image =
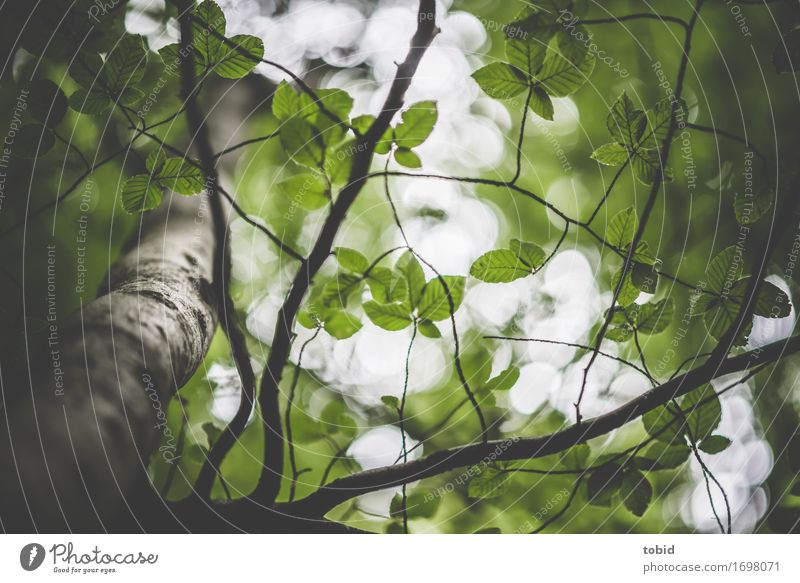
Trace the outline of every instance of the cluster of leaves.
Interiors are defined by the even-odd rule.
[[[594,69],[596,59],[585,44],[577,40],[576,35],[568,33],[558,21],[558,12],[545,11],[532,6],[523,9],[506,28],[505,51],[507,62],[496,62],[483,67],[473,73],[473,77],[485,93],[496,99],[511,99],[529,91],[531,96],[526,106],[542,118],[552,120],[555,113],[551,97],[563,97],[573,94],[585,84]]]
[[[620,306],[627,307],[634,303],[642,292],[649,294],[655,294],[658,282],[658,275],[654,269],[658,259],[652,255],[646,242],[640,240],[637,245],[632,255],[632,262],[625,275],[617,301]],[[634,240],[639,227],[638,216],[634,207],[629,207],[616,214],[607,225],[605,236],[606,243],[626,256]],[[622,276],[623,270],[622,265],[612,277],[612,288],[616,288]]]
[[[438,118],[438,109],[435,101],[421,101],[413,104],[401,114],[401,122],[388,129],[378,142],[375,151],[379,154],[388,154],[392,151],[394,159],[398,164],[410,168],[420,168],[422,163],[418,155],[413,149],[423,144],[433,130]],[[364,115],[354,120],[354,126],[363,132],[375,121],[372,115]]]
[[[421,266],[412,252],[408,251],[399,258],[392,269],[387,267],[370,265],[366,257],[356,250],[340,247],[334,250],[340,269],[334,278],[314,290],[307,306],[298,316],[298,322],[307,327],[323,326],[328,333],[339,339],[348,338],[357,332],[362,326],[360,318],[347,308],[350,297],[367,285],[373,299],[362,303],[363,311],[374,324],[386,330],[393,331],[403,330],[414,323],[422,335],[432,338],[439,338],[442,334],[434,323],[450,317],[451,311],[456,312],[463,301],[466,278],[458,276],[437,276],[427,282]]]
[[[353,98],[346,92],[339,89],[319,89],[315,91],[316,99],[305,92],[297,93],[287,82],[282,82],[275,91],[272,103],[272,112],[280,123],[280,138],[283,148],[296,164],[311,171],[294,175],[283,183],[283,187],[303,208],[314,210],[325,206],[331,199],[331,186],[345,182],[349,175],[353,157],[357,150],[354,139],[346,139],[349,126],[349,117],[353,107]]]
[[[644,514],[653,498],[653,487],[645,473],[678,469],[688,460],[694,446],[706,454],[717,454],[727,449],[731,442],[728,438],[714,433],[722,420],[722,410],[718,396],[710,385],[705,385],[684,396],[677,405],[671,404],[654,409],[642,417],[644,428],[652,441],[632,457],[609,454],[598,457],[587,481],[587,496],[591,504],[608,507],[620,501],[637,517]]]
[[[201,78],[211,72],[221,77],[229,79],[239,79],[249,74],[264,56],[264,46],[260,38],[243,34],[226,37],[226,19],[220,7],[211,0],[204,0],[192,11],[193,44],[188,49],[192,53],[196,78]],[[180,75],[180,63],[190,55],[182,53],[179,42],[164,46],[158,52],[168,71],[173,74]]]
[[[70,75],[80,87],[69,96],[69,106],[80,113],[92,115],[103,114],[115,104],[126,106],[134,105],[144,97],[144,93],[136,85],[145,75],[148,59],[147,41],[139,35],[124,34],[103,59],[99,54],[84,52],[77,55],[70,69]]]
[[[743,276],[743,261],[741,249],[734,244],[720,252],[711,262],[707,270],[706,285],[693,307],[693,314],[697,316],[702,315],[710,334],[718,339],[724,334],[737,317],[745,301],[745,294],[750,281],[750,276]],[[768,281],[762,281],[759,294],[755,301],[754,315],[767,318],[786,318],[791,312],[791,301],[785,292]],[[745,345],[753,324],[751,319],[740,333],[736,341],[738,346]]]
[[[618,166],[629,163],[636,177],[644,184],[652,184],[662,170],[659,150],[666,138],[673,116],[685,115],[688,110],[684,101],[674,102],[667,96],[646,112],[637,108],[627,94],[623,92],[613,105],[607,119],[607,128],[614,141],[598,147],[592,154],[592,158],[605,165]],[[672,171],[667,167],[663,167],[663,179],[666,183],[672,180]]]
[[[357,138],[366,133],[375,121],[373,115],[362,115],[350,119],[353,103],[352,96],[340,89],[317,89],[314,96],[305,91],[298,93],[287,83],[281,82],[274,95],[272,105],[273,114],[280,123],[280,137],[282,146],[296,164],[308,171],[296,174],[283,181],[281,185],[286,194],[307,210],[315,210],[323,207],[332,200],[331,190],[334,185],[345,183],[349,177],[354,157],[362,147]],[[397,163],[410,168],[420,168],[421,160],[413,149],[425,142],[435,126],[438,116],[436,102],[424,101],[413,104],[401,114],[402,120],[394,127],[390,127],[378,142],[375,150],[379,155],[392,153]]]
[[[65,117],[69,108],[84,113],[100,113],[116,102],[127,105],[137,102],[143,95],[141,91],[131,86],[141,79],[147,61],[146,48],[141,36],[126,34],[124,23],[125,9],[110,11],[101,21],[87,17],[96,6],[89,0],[70,2],[56,0],[46,6],[35,7],[20,32],[20,44],[24,49],[49,65],[66,67],[72,80],[79,86],[67,99],[62,87],[64,80],[57,84],[47,78],[33,78],[28,88],[30,96],[28,112],[33,122],[24,124],[16,135],[14,153],[21,157],[40,157],[48,153],[56,143],[55,128]],[[37,71],[46,69],[40,65]]]
[[[167,189],[183,195],[195,195],[204,189],[204,176],[197,162],[179,157],[167,158],[162,149],[158,149],[152,152],[146,159],[146,166],[148,173],[139,174],[129,177],[124,184],[122,192],[122,203],[125,210],[130,213],[139,213],[157,208],[161,204],[163,190]]]

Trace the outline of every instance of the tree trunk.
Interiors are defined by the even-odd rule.
[[[134,489],[141,488],[147,465],[162,436],[170,437],[166,422],[167,404],[177,389],[189,379],[203,360],[216,327],[216,304],[212,283],[214,240],[207,199],[202,195],[191,198],[172,196],[157,210],[144,215],[108,276],[98,298],[62,323],[51,321],[43,338],[27,339],[27,362],[1,362],[0,377],[4,406],[0,424],[0,519],[6,532],[34,531],[52,532],[117,530],[121,512],[133,521],[137,520],[129,502]]]

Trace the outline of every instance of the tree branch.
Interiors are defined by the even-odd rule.
[[[365,184],[376,145],[403,104],[405,95],[422,57],[438,32],[435,22],[436,0],[420,0],[418,14],[418,26],[410,44],[410,48],[405,60],[398,67],[397,72],[382,110],[368,130],[357,139],[351,172],[347,183],[340,192],[334,203],[311,252],[295,276],[290,290],[278,314],[270,352],[261,382],[259,402],[265,425],[265,463],[257,488],[252,496],[261,503],[271,507],[279,493],[283,469],[284,443],[281,425],[279,398],[279,386],[288,357],[291,344],[293,322],[313,279],[331,252],[334,241],[350,207]]]
[[[684,395],[717,377],[774,362],[787,355],[800,351],[800,335],[724,360],[716,370],[701,366],[662,384],[606,414],[578,423],[548,435],[528,438],[511,438],[507,440],[465,445],[439,451],[423,458],[406,463],[365,471],[336,480],[307,497],[290,504],[280,504],[277,508],[292,515],[319,518],[342,502],[363,494],[442,474],[456,468],[479,463],[488,457],[495,461],[523,460],[542,457],[558,453],[576,445],[606,434],[636,419],[645,413],[667,403],[672,399]]]

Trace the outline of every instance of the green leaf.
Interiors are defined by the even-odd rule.
[[[342,121],[348,119],[354,104],[353,98],[344,90],[335,88],[315,89],[316,99],[304,92],[300,95],[300,114],[316,127],[325,127],[335,123],[329,116],[322,112],[320,104],[324,106],[328,113],[332,114]]]
[[[587,463],[589,459],[591,452],[590,446],[584,443],[582,444],[574,445],[564,452],[560,460],[561,466],[569,470],[583,470],[587,467]]]
[[[511,239],[509,243],[509,247],[512,252],[531,269],[537,269],[543,265],[547,256],[544,250],[536,244],[516,239]]]
[[[412,150],[401,148],[399,148],[394,151],[394,158],[399,164],[405,167],[414,169],[422,167],[422,162],[418,155]]]
[[[431,496],[423,490],[414,490],[407,495],[406,502],[406,513],[409,519],[414,518],[425,518],[429,519],[433,517],[438,509],[441,502],[441,497]],[[393,498],[390,504],[390,517],[398,517],[402,516],[402,494],[396,494]]]
[[[637,108],[628,96],[624,91],[613,105],[607,119],[607,127],[612,137],[621,143],[633,148],[638,145],[647,125],[647,119],[645,113]]]
[[[369,262],[363,254],[356,250],[343,247],[338,247],[334,249],[334,253],[340,266],[345,269],[356,273],[363,274],[369,267]]]
[[[708,330],[710,335],[717,339],[721,338],[735,321],[739,313],[741,306],[741,297],[737,298],[729,296],[718,297],[710,296],[701,296],[696,305],[696,309],[697,313],[704,313],[704,322]],[[735,346],[741,346],[745,344],[748,336],[752,327],[752,321],[749,321],[737,340]]]
[[[226,19],[220,7],[214,2],[210,0],[205,0],[195,7],[194,12],[196,18],[192,21],[194,49],[208,62],[213,62],[224,50],[220,36],[224,36],[226,27]]]
[[[670,98],[666,97],[658,102],[654,107],[647,111],[646,115],[648,123],[647,130],[640,143],[643,148],[657,149],[662,147],[667,135],[673,116],[673,104]],[[688,109],[684,100],[679,100],[675,114],[678,119],[685,118]]]
[[[639,332],[646,334],[657,334],[662,332],[669,326],[674,314],[674,299],[670,297],[657,302],[653,304],[649,303],[641,306],[638,312],[635,323]]]
[[[324,306],[345,306],[350,295],[355,292],[362,280],[360,276],[346,271],[341,271],[324,285],[321,296],[321,299]]]
[[[183,195],[193,195],[203,191],[205,187],[205,181],[203,173],[198,167],[187,160],[182,158],[167,158],[164,162],[157,176],[159,182],[163,187]]]
[[[629,268],[617,298],[618,303],[622,306],[625,307],[629,306],[634,303],[640,294],[640,290],[634,285],[631,276],[631,269]],[[623,270],[621,267],[612,277],[611,286],[612,290],[616,290]]]
[[[690,392],[680,401],[680,405],[687,419],[687,426],[693,438],[699,442],[710,436],[720,423],[722,414],[720,401],[713,388],[709,383]],[[699,406],[704,400],[709,400],[704,405]]]
[[[633,171],[636,177],[645,185],[652,185],[662,172],[662,168],[660,158],[656,151],[648,150],[636,150],[631,158]],[[671,169],[665,166],[663,170],[662,182],[667,183],[672,181],[672,174]]]
[[[354,315],[344,310],[333,310],[332,313],[326,315],[324,323],[324,328],[327,333],[338,339],[345,339],[351,337],[361,329],[362,325],[361,321]]]
[[[107,88],[114,93],[118,93],[127,88],[138,83],[143,78],[147,63],[147,54],[143,38],[138,35],[125,35],[108,55],[103,68],[103,76]]]
[[[622,467],[614,463],[609,463],[595,470],[591,473],[587,482],[587,494],[589,503],[598,506],[611,506],[613,502],[618,495],[622,484],[623,476]]]
[[[474,72],[472,76],[484,92],[491,97],[498,99],[508,99],[514,97],[527,90],[529,86],[524,73],[515,67],[505,63],[497,62],[488,65]]]
[[[147,157],[145,164],[148,171],[155,175],[159,173],[163,166],[166,159],[166,155],[163,149],[161,148],[152,151]]]
[[[102,60],[98,54],[90,52],[82,51],[75,58],[69,66],[69,74],[83,89],[100,91],[103,79],[101,72],[104,65]]]
[[[69,106],[76,111],[84,114],[93,115],[101,114],[108,110],[113,104],[112,100],[105,94],[94,91],[89,91],[85,89],[79,89],[70,95],[69,100]]]
[[[336,146],[326,157],[325,170],[332,184],[345,184],[350,178],[354,156],[358,150],[358,146],[355,139],[349,139]]]
[[[756,194],[747,195],[737,192],[734,198],[734,210],[737,222],[742,225],[747,225],[755,223],[761,218],[771,209],[774,202],[774,191],[770,188],[764,188]]]
[[[38,121],[51,127],[55,126],[62,120],[66,113],[68,104],[67,99],[61,88],[52,81],[48,79],[39,79],[32,82],[30,87],[31,101],[30,99],[28,110],[32,117]]]
[[[449,318],[451,313],[451,300],[452,302],[452,312],[455,313],[459,308],[463,300],[465,285],[465,278],[461,276],[442,276],[441,278],[437,277],[428,282],[423,289],[418,307],[419,316],[424,319],[430,320],[435,322]]]
[[[679,414],[672,404],[659,407],[645,413],[642,417],[642,421],[646,431],[650,436],[660,441],[668,443],[681,444],[685,445],[685,441],[683,437],[683,424]]]
[[[508,368],[501,372],[495,377],[486,382],[485,389],[490,392],[499,391],[506,391],[511,389],[516,383],[520,376],[520,372],[518,368],[514,366],[509,366]]]
[[[289,177],[278,184],[279,187],[291,203],[295,203],[302,208],[310,211],[314,211],[327,205],[330,201],[328,187],[322,177],[316,174],[308,173],[304,173]]]
[[[554,119],[554,107],[550,96],[538,85],[534,87],[529,104],[530,109],[539,116],[546,120],[551,121]]]
[[[320,325],[320,321],[319,317],[315,311],[312,308],[304,310],[300,310],[298,313],[297,320],[299,324],[308,329],[316,329]]]
[[[531,268],[524,263],[515,252],[505,249],[501,249],[488,252],[478,258],[472,265],[470,269],[470,274],[474,277],[482,281],[492,283],[501,283],[510,282],[525,277],[531,273]]]
[[[506,492],[508,475],[500,472],[491,466],[484,466],[480,472],[469,481],[468,490],[468,497],[475,499],[491,499],[499,497]]]
[[[443,337],[437,326],[432,322],[428,320],[423,320],[419,322],[418,328],[421,334],[426,337],[433,339],[437,339]]]
[[[260,38],[254,36],[241,34],[227,39],[236,47],[223,43],[217,52],[216,59],[208,64],[218,76],[229,79],[239,79],[252,72],[264,54],[264,46]]]
[[[401,115],[402,121],[396,127],[394,133],[395,141],[399,148],[404,149],[410,149],[418,146],[425,142],[431,133],[438,119],[438,113],[436,101],[422,101],[413,104],[405,111]]]
[[[393,409],[399,409],[400,403],[399,399],[395,396],[387,395],[383,395],[385,396],[381,396],[381,402],[387,406]]]
[[[726,248],[717,255],[711,262],[706,270],[707,282],[709,290],[718,294],[725,292],[729,294],[735,283],[741,279],[743,264],[741,256],[741,251],[734,245]]]
[[[413,253],[407,250],[398,260],[395,267],[405,281],[407,294],[407,299],[411,308],[416,308],[419,303],[421,294],[426,282],[423,270]]]
[[[650,266],[633,262],[630,271],[632,284],[640,291],[649,294],[655,294],[657,289],[658,279],[658,273]]]
[[[360,134],[366,133],[375,121],[375,116],[367,114],[352,118],[350,125]]]
[[[620,489],[626,508],[632,512],[635,516],[642,516],[645,512],[650,504],[653,494],[653,490],[651,485],[647,479],[641,472],[634,470],[629,470],[624,472]]]
[[[788,317],[791,312],[791,302],[787,294],[782,290],[773,284],[767,281],[762,281],[754,312],[755,315],[768,318],[781,318]],[[741,290],[742,304],[743,302],[746,285],[743,285],[750,279],[747,278],[739,282],[734,293],[738,295],[739,287]]]
[[[127,106],[131,106],[137,103],[142,100],[145,96],[144,92],[136,87],[130,87],[130,86],[126,88],[119,94],[118,99],[120,103]]]
[[[657,440],[652,443],[634,459],[636,467],[642,470],[649,471],[657,471],[677,468],[685,463],[688,459],[691,453],[691,449],[688,445],[680,443],[676,444],[671,444],[664,441]]]
[[[156,181],[146,174],[140,174],[129,177],[124,184],[122,191],[122,200],[123,208],[129,213],[136,214],[156,208],[160,205],[162,198],[162,190]]]
[[[343,401],[335,400],[327,404],[323,409],[320,415],[320,420],[326,425],[325,430],[333,434],[340,433],[347,435],[354,435],[358,428],[356,423],[350,415],[347,407]]]
[[[586,83],[595,66],[595,56],[590,53],[585,45],[575,40],[573,36],[564,32],[559,32],[550,42],[541,69],[535,76],[536,82],[542,85],[549,96],[560,97],[571,95]],[[585,30],[583,30],[584,35],[588,36]]]
[[[625,163],[630,156],[628,149],[622,144],[614,142],[605,144],[599,147],[591,154],[591,158],[602,164],[610,166],[619,166]]]
[[[373,299],[381,303],[388,303],[393,301],[390,292],[395,276],[391,269],[380,266],[376,266],[371,270],[367,276],[367,283]],[[400,301],[406,297],[404,297]]]
[[[281,127],[280,138],[284,150],[295,163],[313,169],[323,169],[325,150],[316,129],[304,119],[298,117],[294,117],[285,121]]]
[[[398,303],[381,303],[374,301],[368,301],[363,304],[364,310],[369,319],[376,325],[386,330],[393,331],[401,330],[410,325],[412,320],[407,307]]]
[[[731,440],[728,438],[721,435],[710,435],[699,444],[699,449],[709,454],[717,454],[727,449],[731,444]]]
[[[300,98],[291,86],[285,81],[281,81],[273,95],[272,102],[272,111],[274,116],[281,121],[285,121],[299,114],[300,110]]]
[[[505,45],[506,58],[510,64],[531,77],[537,73],[541,67],[544,59],[547,47],[546,42],[542,44],[541,40],[533,37],[527,37],[522,39],[514,38],[507,38]]]
[[[620,343],[625,342],[631,339],[633,335],[633,329],[629,326],[625,325],[608,329],[605,338],[612,341]]]
[[[633,241],[638,228],[638,217],[634,207],[630,207],[617,213],[607,226],[605,238],[608,243],[614,247],[621,250],[627,250],[630,245]]]

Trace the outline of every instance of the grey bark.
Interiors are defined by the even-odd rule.
[[[149,460],[167,430],[164,416],[173,393],[192,376],[204,358],[216,326],[216,305],[212,283],[214,238],[205,195],[189,198],[174,196],[155,211],[144,215],[103,285],[98,298],[61,323],[41,337],[28,339],[27,362],[0,362],[0,384],[4,404],[0,418],[0,519],[4,531],[90,531],[115,530],[121,513],[135,514],[128,501],[140,486]]]

